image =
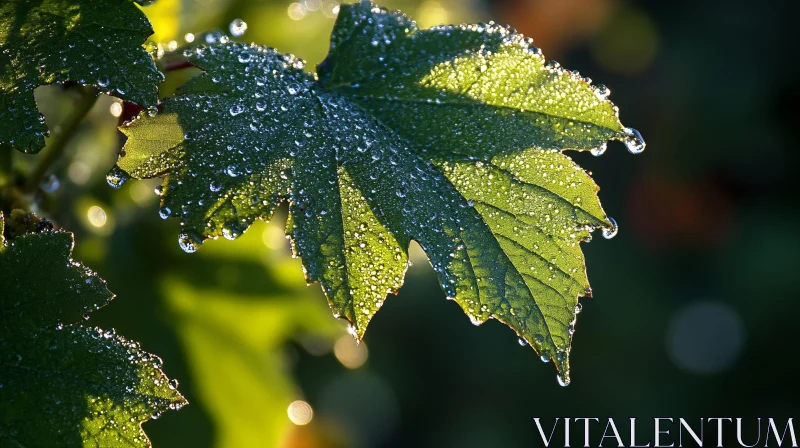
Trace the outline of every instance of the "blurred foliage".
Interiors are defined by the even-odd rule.
[[[287,437],[287,408],[291,402],[302,397],[291,379],[288,361],[284,352],[285,343],[300,336],[328,350],[332,344],[331,339],[342,334],[342,326],[330,317],[330,312],[317,294],[309,294],[305,288],[299,260],[286,257],[287,242],[277,224],[259,224],[254,226],[241,238],[234,242],[218,241],[207,244],[198,255],[198,263],[191,275],[167,274],[160,283],[170,312],[174,317],[173,324],[184,348],[188,364],[195,377],[198,405],[203,407],[218,430],[214,437],[216,447],[277,446]],[[277,278],[273,284],[262,288],[257,280],[253,286],[251,277],[264,277],[264,268]],[[196,273],[204,269],[209,270],[208,275],[198,279]],[[222,266],[221,272],[212,268],[218,265]]]
[[[596,416],[630,417],[681,416],[791,417],[797,407],[794,317],[800,312],[793,273],[800,264],[800,221],[794,193],[799,140],[793,113],[800,94],[796,81],[790,2],[563,0],[385,1],[430,25],[446,10],[448,22],[490,20],[508,24],[533,37],[546,56],[615,88],[610,97],[648,139],[648,150],[634,159],[613,143],[604,157],[575,156],[577,162],[593,170],[606,210],[620,222],[621,232],[611,243],[599,240],[585,246],[588,269],[592,272],[594,298],[585,301],[572,354],[573,382],[567,389],[558,386],[551,370],[517,345],[515,335],[498,323],[475,328],[444,298],[426,261],[412,255],[411,279],[375,318],[366,337],[369,358],[359,369],[349,370],[329,351],[334,337],[323,330],[321,338],[306,339],[304,323],[279,325],[273,336],[251,321],[266,314],[297,316],[286,307],[295,300],[318,309],[320,328],[334,323],[317,288],[305,288],[295,263],[287,277],[277,266],[290,260],[287,249],[266,247],[251,230],[244,250],[254,257],[234,262],[211,244],[195,255],[182,254],[175,240],[178,224],[157,220],[156,183],[136,182],[114,192],[103,181],[123,142],[109,110],[114,100],[103,97],[80,127],[53,171],[62,184],[55,193],[35,192],[49,218],[77,234],[76,256],[101,274],[118,295],[114,305],[95,312],[90,322],[141,341],[144,349],[161,355],[169,378],[178,378],[191,405],[144,426],[156,446],[218,446],[239,430],[248,435],[261,424],[264,431],[238,446],[268,446],[280,437],[286,447],[373,446],[524,447],[541,443],[531,417]],[[324,59],[333,22],[320,8],[295,21],[288,16],[292,1],[162,0],[144,10],[154,21],[158,39],[177,39],[212,28],[225,29],[237,17],[249,24],[243,39],[292,52],[314,64]],[[708,300],[723,305],[740,317],[743,343],[733,361],[713,373],[699,374],[685,368],[683,351],[713,357],[717,322],[712,314],[703,327],[710,330],[691,347],[668,346],[682,311]],[[35,94],[51,128],[69,112],[73,94],[55,87],[39,88]],[[185,343],[191,330],[216,351],[235,338],[249,347],[219,359],[247,367],[225,368]],[[216,398],[267,377],[252,395],[263,402],[257,411],[248,395],[238,400],[251,411],[246,420],[236,417],[236,401],[218,406]],[[307,426],[294,426],[285,409],[295,398],[309,402],[315,414]],[[624,72],[604,64],[601,56],[647,60]],[[14,154],[19,175],[37,163],[35,157]],[[88,219],[93,206],[104,210],[106,221]],[[240,242],[221,241],[220,251]],[[181,15],[173,21],[170,1]],[[652,427],[641,426],[642,435],[652,434]],[[214,309],[200,313],[201,301]],[[630,42],[650,36],[653,42]],[[279,370],[283,380],[271,380]]]

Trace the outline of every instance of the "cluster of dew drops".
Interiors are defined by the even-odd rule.
[[[646,144],[640,132],[632,128],[624,128],[625,137],[621,139],[628,151],[632,154],[638,154],[644,151]],[[120,188],[129,177],[124,172],[116,168],[110,171],[107,177],[108,184],[114,188]],[[229,25],[228,29],[231,36],[237,38],[243,36],[248,28],[247,23],[240,19],[235,19]],[[205,42],[210,45],[218,43],[225,43],[229,41],[229,37],[217,31],[205,34]],[[602,228],[603,238],[610,239],[617,235],[619,227],[616,221],[612,217],[607,217],[612,226]],[[603,100],[607,99],[610,94],[610,89],[604,85],[599,84],[592,87],[598,97]],[[193,244],[189,244],[185,235],[180,236],[180,246],[187,252],[194,252],[197,247]],[[602,156],[607,151],[607,142],[604,142],[590,151],[593,156]],[[570,385],[569,373],[559,373],[557,377],[558,383],[562,386]],[[185,42],[190,43],[195,40],[195,35],[190,33],[185,36]],[[554,61],[549,61],[548,68],[559,70],[560,66]],[[548,354],[542,354],[540,359],[544,362],[550,362]],[[525,339],[519,338],[519,344],[523,346],[529,345]],[[582,304],[578,303],[575,310],[575,314],[580,313]],[[155,192],[160,195],[162,193],[161,188],[157,188]],[[570,326],[570,335],[574,333],[574,328]],[[170,43],[170,50],[174,45]],[[235,111],[231,111],[232,115],[235,115]]]

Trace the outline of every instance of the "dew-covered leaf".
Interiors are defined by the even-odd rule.
[[[350,98],[433,158],[484,158],[532,147],[582,150],[601,149],[611,139],[637,143],[619,121],[617,108],[608,100],[609,89],[604,86],[593,86],[578,74],[561,68],[555,61],[547,62],[532,40],[495,24],[444,26],[421,30],[405,15],[380,9],[367,2],[342,7],[331,40],[331,49],[327,58],[318,68],[320,84]]]
[[[290,215],[286,230],[302,260],[308,281],[320,281],[335,315],[346,318],[359,339],[386,297],[402,286],[410,240],[416,240],[426,252],[447,296],[458,303],[476,325],[493,318],[504,322],[546,359],[554,359],[563,381],[568,382],[568,356],[579,297],[590,292],[579,242],[589,240],[591,230],[616,228],[601,208],[595,183],[561,149],[603,151],[608,140],[622,140],[639,150],[638,133],[623,127],[605,93],[578,76],[548,65],[527,39],[495,25],[446,27],[421,32],[409,18],[362,3],[342,6],[327,60],[319,68],[319,79],[304,71],[302,61],[256,45],[226,43],[186,50],[185,57],[205,72],[186,83],[155,118],[144,116],[121,130],[130,138],[108,182],[117,186],[129,176],[144,178],[163,176],[161,216],[181,219],[180,245],[191,253],[206,238],[235,238],[257,219],[268,220],[279,203],[289,201]]]
[[[144,14],[129,0],[8,0],[0,3],[0,124],[0,143],[8,143],[24,152],[38,152],[44,145],[44,137],[48,132],[43,117],[37,110],[33,91],[37,86],[70,81],[92,86],[134,103],[148,107],[155,106],[157,99],[157,84],[162,78],[152,59],[141,45],[153,31]]]
[[[162,372],[160,358],[140,350],[139,345],[111,332],[75,324],[88,317],[87,313],[105,305],[113,298],[102,279],[85,267],[70,258],[73,244],[72,233],[45,231],[38,233],[29,233],[6,240],[0,247],[0,396],[0,446],[109,446],[146,447],[150,444],[140,424],[167,410],[181,407],[186,402]],[[0,230],[4,221],[0,214]]]

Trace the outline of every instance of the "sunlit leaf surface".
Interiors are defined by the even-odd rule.
[[[70,258],[73,244],[72,233],[44,231],[15,237],[0,244],[0,398],[0,446],[110,446],[145,447],[151,445],[141,428],[141,423],[167,410],[180,408],[186,401],[160,370],[161,359],[141,350],[138,345],[111,332],[75,324],[88,317],[87,313],[105,305],[113,298],[104,281],[91,271]]]
[[[94,86],[101,90],[143,106],[155,106],[157,99],[157,84],[162,78],[151,57],[141,46],[153,31],[146,17],[130,0],[8,0],[0,3],[0,124],[0,143],[8,143],[24,152],[38,152],[44,145],[44,137],[48,131],[43,117],[36,108],[33,91],[37,86],[70,81]]]
[[[269,219],[277,205],[288,200],[291,214],[286,228],[310,282],[319,280],[335,314],[349,320],[358,338],[387,296],[403,284],[409,240],[416,240],[427,254],[448,297],[458,302],[476,325],[493,318],[506,323],[547,359],[554,359],[563,383],[568,382],[568,357],[579,296],[590,293],[580,246],[598,226],[611,231],[616,225],[603,213],[592,178],[560,151],[566,149],[604,151],[608,139],[622,140],[635,153],[645,145],[636,131],[621,126],[615,106],[606,99],[607,91],[546,61],[528,39],[496,25],[445,27],[419,31],[409,18],[362,3],[343,6],[333,33],[329,58],[318,67],[319,79],[304,71],[302,61],[259,46],[223,42],[187,51],[185,56],[205,73],[187,82],[156,117],[143,117],[122,130],[130,138],[109,182],[117,186],[129,176],[140,178],[164,176],[161,216],[181,218],[180,245],[191,253],[206,238],[235,238],[257,219]]]

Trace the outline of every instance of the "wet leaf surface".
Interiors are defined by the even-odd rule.
[[[622,140],[633,153],[645,147],[638,133],[621,125],[614,105],[607,100],[608,90],[546,61],[530,40],[494,24],[420,29],[406,16],[364,3],[342,6],[327,59],[318,68],[318,77],[303,71],[304,62],[264,47],[225,42],[188,50],[184,55],[205,73],[192,79],[162,105],[164,111],[153,117],[144,116],[121,130],[130,138],[108,182],[116,187],[129,178],[163,177],[161,216],[181,219],[180,246],[192,253],[205,238],[236,238],[257,219],[268,220],[281,201],[291,204],[287,230],[309,281],[320,281],[335,315],[350,320],[355,337],[362,337],[368,323],[388,295],[401,287],[408,262],[407,249],[412,238],[424,248],[447,296],[458,302],[476,325],[493,318],[505,323],[547,360],[554,359],[563,383],[568,383],[568,357],[579,296],[590,294],[580,243],[597,227],[612,232],[616,225],[601,208],[595,183],[562,149],[604,151],[608,140]]]
[[[100,90],[145,107],[154,107],[157,101],[157,83],[163,80],[151,57],[141,46],[153,32],[149,22],[142,12],[129,0],[9,0],[0,4],[0,123],[0,143],[7,143],[24,152],[38,152],[44,145],[44,138],[48,130],[34,100],[33,91],[37,86],[71,81],[96,87]]]
[[[176,389],[177,383],[169,381],[161,370],[161,359],[141,350],[137,343],[129,341],[111,331],[76,325],[88,317],[88,313],[105,305],[113,298],[104,281],[91,271],[70,258],[73,244],[72,233],[48,231],[29,233],[0,242],[0,312],[2,323],[0,327],[0,446],[110,446],[145,447],[151,446],[140,424],[169,409],[178,409],[186,403]],[[4,225],[0,215],[0,231]]]

